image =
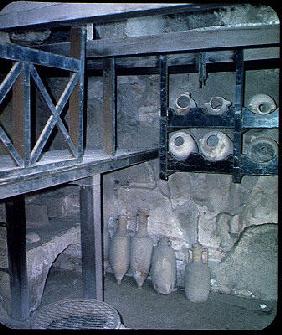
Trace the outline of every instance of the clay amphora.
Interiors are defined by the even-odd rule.
[[[142,287],[143,284],[148,275],[150,267],[153,247],[153,240],[149,236],[147,230],[148,219],[149,213],[147,210],[138,210],[137,217],[138,231],[132,239],[131,246],[130,264],[133,276],[139,288]]]
[[[167,237],[161,237],[156,247],[154,247],[152,259],[152,265],[151,272],[154,289],[158,292],[162,294],[169,294],[175,290],[176,278],[176,257],[170,241]]]
[[[129,268],[130,254],[130,238],[127,232],[127,217],[124,215],[120,215],[118,219],[118,227],[111,241],[109,253],[109,258],[110,264],[113,270],[115,278],[117,279],[118,284],[120,284],[122,279]]]
[[[192,251],[192,261],[187,263],[185,267],[185,294],[188,299],[193,302],[205,302],[208,298],[209,293],[210,289],[210,271],[208,267],[207,253],[207,249],[202,247],[202,245],[198,243],[193,245],[192,250],[188,249],[190,254]]]

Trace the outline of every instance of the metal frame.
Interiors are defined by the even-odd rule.
[[[278,173],[278,157],[267,163],[261,164],[253,162],[246,154],[242,154],[242,134],[246,129],[255,128],[278,128],[278,110],[268,115],[256,115],[243,106],[244,96],[244,48],[240,47],[233,49],[236,76],[234,106],[222,115],[209,115],[204,108],[192,108],[187,115],[177,115],[168,105],[168,91],[169,69],[165,60],[165,56],[160,56],[160,64],[159,68],[160,80],[160,104],[161,108],[160,127],[160,146],[159,150],[160,162],[160,179],[168,180],[169,175],[177,171],[202,172],[232,174],[233,182],[240,183],[243,175],[274,175]],[[233,155],[228,157],[224,160],[215,162],[211,162],[207,160],[200,154],[192,154],[184,161],[179,161],[171,155],[168,150],[168,145],[169,133],[178,130],[187,128],[227,128],[233,130]],[[199,61],[195,64],[198,68],[200,82],[200,86],[204,83],[206,76],[206,68],[202,63],[204,59],[203,55],[207,56],[204,48],[200,54]]]

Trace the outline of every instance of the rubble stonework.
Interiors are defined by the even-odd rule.
[[[224,266],[225,259],[242,240],[243,233],[248,228],[253,229],[259,234],[265,230],[271,229],[270,236],[260,240],[260,252],[256,256],[259,260],[252,260],[249,255],[244,258],[242,253],[235,255],[237,264],[241,262],[241,266],[228,267],[229,279],[217,281],[213,277],[212,284],[212,289],[219,291],[244,295],[249,295],[248,290],[240,289],[240,283],[237,290],[233,288],[232,278],[240,276],[248,278],[253,277],[260,278],[255,289],[255,297],[266,299],[275,299],[276,271],[268,272],[268,279],[264,283],[259,273],[264,272],[263,264],[273,260],[271,267],[275,268],[277,260],[277,243],[273,226],[277,219],[277,188],[278,184],[276,176],[247,176],[243,178],[241,184],[232,184],[231,176],[212,174],[184,173],[174,173],[166,184],[169,189],[165,197],[162,191],[162,183],[158,183],[158,159],[150,163],[153,168],[154,174],[147,177],[148,183],[139,188],[135,186],[136,180],[131,184],[130,170],[135,175],[138,168],[140,173],[139,179],[144,179],[144,164],[118,171],[106,177],[119,179],[124,182],[118,183],[115,199],[111,198],[111,206],[118,206],[119,211],[125,210],[133,218],[139,207],[149,208],[150,212],[148,231],[156,244],[161,235],[168,236],[176,253],[178,273],[177,278],[177,285],[183,288],[183,273],[185,254],[185,248],[191,247],[197,238],[197,222],[199,242],[209,248],[209,264],[212,271],[219,279],[227,271]],[[156,179],[156,187],[151,189],[151,178]],[[250,266],[251,262],[259,263],[259,267]],[[114,231],[115,227],[113,223],[109,228]],[[253,242],[249,242],[249,248],[253,248]],[[130,181],[125,184],[124,179]],[[268,285],[269,280],[273,283]],[[111,208],[108,203],[107,208]],[[225,288],[229,286],[229,291]]]

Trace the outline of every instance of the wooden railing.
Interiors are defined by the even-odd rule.
[[[26,167],[35,165],[41,158],[45,147],[53,131],[55,126],[60,130],[71,154],[72,160],[79,161],[82,159],[83,151],[83,115],[84,73],[86,38],[86,32],[84,28],[73,28],[71,32],[71,44],[70,57],[66,57],[48,52],[33,49],[12,44],[0,44],[0,57],[13,62],[11,69],[0,85],[0,105],[11,90],[12,92],[12,130],[9,135],[3,124],[0,124],[0,142],[15,162],[18,167]],[[53,101],[37,69],[38,66],[45,67],[52,67],[58,69],[65,70],[70,72],[69,80],[56,105]],[[34,144],[31,138],[32,128],[32,116],[31,109],[32,105],[31,94],[31,78],[34,83],[36,88],[40,93],[47,106],[51,113],[42,131]],[[61,117],[62,113],[68,102],[68,126],[66,127]]]

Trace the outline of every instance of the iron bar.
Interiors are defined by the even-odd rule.
[[[206,52],[200,52],[198,58],[198,63],[199,81],[199,87],[201,88],[206,84],[207,76],[206,56]]]
[[[160,86],[160,135],[159,154],[160,174],[160,178],[166,180],[168,179],[167,170],[167,160],[168,142],[167,125],[168,119],[167,121],[168,115],[169,93],[168,82],[169,78],[168,71],[167,60],[166,56],[160,56],[159,59]]]
[[[241,130],[242,126],[242,111],[244,99],[244,79],[245,75],[244,70],[244,66],[243,49],[236,49],[234,54],[235,58],[236,68],[236,77],[234,105],[235,109],[234,118],[233,145],[233,182],[237,183],[241,182],[241,161],[242,139],[242,134]]]

